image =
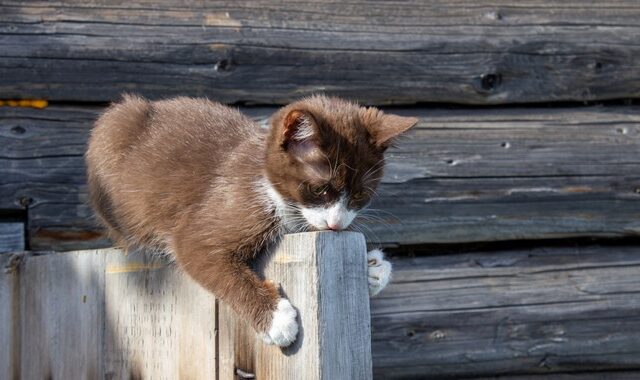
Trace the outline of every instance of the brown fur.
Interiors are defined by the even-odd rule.
[[[281,222],[258,182],[266,177],[287,202],[310,206],[330,202],[339,190],[351,194],[350,207],[361,208],[368,202],[382,175],[383,153],[393,137],[415,124],[415,119],[386,115],[374,108],[363,108],[340,99],[316,96],[288,105],[273,115],[270,131],[263,130],[251,120],[234,109],[203,99],[178,98],[153,102],[134,96],[125,96],[122,102],[113,105],[99,118],[92,132],[86,157],[90,194],[95,209],[115,240],[125,246],[146,246],[171,252],[181,267],[198,282],[228,304],[239,314],[250,321],[258,332],[268,331],[279,296],[278,290],[271,282],[261,279],[252,269],[253,263],[282,232]],[[295,139],[303,123],[314,129],[313,137],[302,140]],[[318,186],[332,190],[319,197],[313,191]]]

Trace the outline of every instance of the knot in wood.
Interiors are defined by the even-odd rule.
[[[214,69],[218,72],[228,72],[232,71],[233,67],[232,61],[229,59],[222,59],[215,64]]]
[[[20,135],[24,134],[26,131],[27,130],[23,127],[19,125],[13,126],[10,130],[13,134]]]
[[[486,74],[482,75],[481,80],[481,85],[482,89],[488,91],[492,91],[496,89],[501,83],[502,82],[502,78],[501,74],[495,73],[489,73],[491,74]]]
[[[33,198],[26,196],[21,196],[18,201],[21,206],[26,207],[27,207],[33,203]]]

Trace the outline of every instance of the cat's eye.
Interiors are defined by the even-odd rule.
[[[327,194],[328,192],[328,185],[321,185],[319,186],[312,186],[310,187],[310,191],[316,196],[323,196]]]
[[[365,199],[366,195],[365,193],[360,191],[360,192],[353,193],[351,197],[354,201],[361,201],[361,200]]]

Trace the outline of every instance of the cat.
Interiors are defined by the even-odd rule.
[[[373,107],[366,108],[342,99],[320,95],[311,96],[285,106],[272,115],[269,128],[263,128],[237,110],[206,99],[180,97],[161,101],[150,101],[134,95],[126,95],[120,102],[113,104],[98,118],[91,133],[85,157],[91,202],[99,218],[108,229],[111,238],[124,247],[145,247],[169,253],[183,270],[249,322],[268,344],[287,346],[295,340],[298,330],[295,309],[272,282],[261,278],[251,267],[284,233],[311,230],[342,230],[348,228],[360,210],[368,205],[382,177],[385,151],[396,137],[416,124],[418,119],[387,114]],[[368,253],[370,294],[375,295],[388,284],[392,267],[379,249]]]

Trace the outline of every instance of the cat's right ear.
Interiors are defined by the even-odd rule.
[[[281,145],[283,149],[293,154],[303,160],[315,154],[319,150],[317,142],[317,129],[315,120],[309,113],[298,110],[293,110],[286,115],[283,120],[281,140]]]

